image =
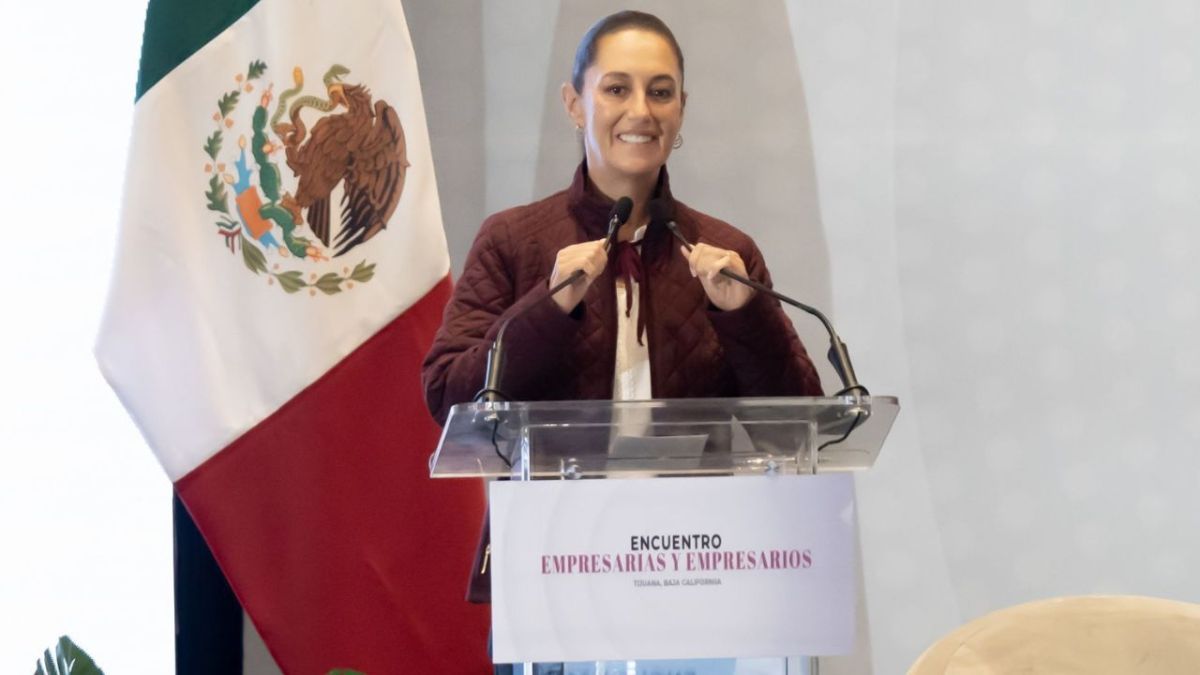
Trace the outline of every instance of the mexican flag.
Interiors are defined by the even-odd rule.
[[[449,264],[415,58],[399,0],[151,0],[148,9],[115,269],[97,348],[99,365],[156,454],[272,654],[287,673],[324,673],[339,667],[365,672],[486,673],[487,612],[462,600],[484,502],[480,485],[430,481],[428,459],[440,433],[423,405],[419,369],[450,292]]]

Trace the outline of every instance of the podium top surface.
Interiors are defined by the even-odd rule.
[[[859,470],[872,466],[899,410],[899,400],[890,396],[774,397],[663,399],[640,401],[593,400],[466,403],[452,407],[439,446],[429,462],[432,477],[501,477],[514,475],[514,467],[524,463],[527,477],[621,476],[650,473],[684,475],[810,471],[816,472]],[[822,448],[813,459],[812,448]]]

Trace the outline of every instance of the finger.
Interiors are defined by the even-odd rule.
[[[691,276],[696,277],[695,262],[695,248],[689,249],[681,245],[679,250],[687,262]]]
[[[727,252],[720,260],[717,270],[718,274],[723,269],[734,267],[734,254],[731,252]]]
[[[730,268],[743,276],[747,276],[747,271],[744,262],[736,252],[731,252],[729,264]]]
[[[602,248],[598,253],[599,254],[590,258],[591,272],[592,276],[599,276],[606,268],[608,264],[608,259]]]
[[[584,262],[583,269],[585,270],[585,274],[588,280],[592,280],[599,276],[604,267],[603,262],[597,262],[594,258],[590,258]]]
[[[564,279],[583,269],[582,262],[577,256],[571,255],[564,255],[556,264],[556,276],[560,279]]]
[[[603,245],[603,241],[597,243],[588,253],[587,260],[592,268],[591,274],[594,276],[599,274],[607,264],[608,257],[608,253]]]
[[[698,267],[700,272],[704,277],[706,279],[710,281],[713,279],[714,272],[716,268],[716,262],[720,259],[715,259],[708,251],[704,259]]]

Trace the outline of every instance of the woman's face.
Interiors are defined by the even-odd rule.
[[[564,86],[564,101],[574,124],[584,129],[584,143],[589,172],[595,178],[625,179],[654,178],[671,153],[672,145],[682,125],[685,96],[681,88],[682,73],[670,43],[657,33],[636,29],[630,29],[604,36],[597,43],[596,59],[584,74],[582,92],[576,92],[569,84]]]

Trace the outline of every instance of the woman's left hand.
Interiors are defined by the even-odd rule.
[[[720,274],[720,270],[726,268],[744,277],[749,277],[744,263],[739,254],[733,251],[715,247],[702,243],[698,243],[689,251],[681,245],[680,250],[688,261],[691,274],[699,279],[711,303],[718,308],[725,311],[735,310],[744,306],[756,294],[754,289]]]

